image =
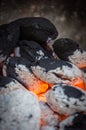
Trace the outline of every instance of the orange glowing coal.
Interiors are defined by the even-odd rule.
[[[32,79],[30,75],[30,80],[27,87],[28,90],[34,92],[38,97],[39,101],[40,101],[46,102],[46,95],[47,91],[51,89],[54,85],[55,84],[50,84],[45,82],[41,80],[36,78],[37,77],[32,76]],[[78,78],[74,79],[73,81],[71,81],[70,85],[77,87],[78,87],[83,90],[86,91],[86,85],[83,79],[84,78]],[[58,114],[60,120],[62,121],[68,117],[68,115],[62,115]],[[41,125],[44,126],[46,125],[46,121],[43,119],[41,119]],[[2,70],[2,64],[0,64],[0,70]]]
[[[79,78],[77,78],[73,80],[70,84],[71,85],[79,88],[85,91],[86,91],[86,85],[83,79]],[[46,94],[49,89],[52,89],[50,88],[54,86],[54,84],[50,84],[50,85],[46,83],[48,85],[48,89],[45,89],[45,92],[44,89],[39,87],[40,89],[41,90],[37,93],[39,94],[35,93],[38,95],[38,99],[42,101],[46,102]],[[41,82],[40,80],[41,84],[42,84],[43,84],[42,80]],[[62,117],[63,120],[65,117]],[[44,85],[42,85],[42,86],[43,86]],[[43,90],[42,91],[42,89],[43,89]],[[44,91],[44,92],[43,93],[43,91]]]
[[[74,79],[71,83],[72,86],[78,87],[85,91],[86,91],[86,85],[85,81],[81,78],[78,78]]]
[[[40,80],[39,82],[37,79],[37,83],[33,85],[35,86],[31,87],[29,85],[28,89],[36,94],[37,94],[39,100],[42,101],[46,102],[46,92],[50,89],[52,89],[50,88],[54,85],[53,84],[49,84],[45,82]]]
[[[83,63],[80,64],[76,66],[78,66],[78,68],[83,69],[81,68],[86,68],[86,63],[81,64]]]
[[[40,82],[39,83],[37,83],[37,86],[35,86],[35,89],[30,89],[30,91],[32,91],[37,94],[38,98],[40,101],[43,101],[46,102],[46,94],[49,89],[51,89],[54,86],[54,84],[49,84],[40,80]],[[73,81],[69,84],[76,87],[78,87],[83,90],[86,91],[86,85],[83,79],[79,78],[74,79]],[[36,84],[35,85],[36,85]]]
[[[29,90],[35,93],[36,94],[38,95],[42,93],[44,93],[47,92],[47,90],[53,86],[53,84],[48,84],[48,83],[46,83],[46,82],[42,81],[40,79],[36,79],[36,78],[30,80],[28,86],[26,88]],[[35,79],[35,80],[34,80]]]
[[[30,86],[26,88],[38,95],[39,94],[44,92],[47,91],[49,86],[48,85],[48,84],[42,81],[40,81],[34,84],[34,85],[30,87]]]

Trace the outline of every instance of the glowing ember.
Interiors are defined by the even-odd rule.
[[[42,93],[46,93],[48,90],[49,89],[53,86],[53,84],[49,84],[45,82],[38,79],[34,81],[33,87],[30,87],[30,86],[26,88],[33,92],[37,94],[42,96],[43,97]],[[40,97],[39,95],[38,97]]]
[[[38,81],[38,79],[36,83],[36,80],[33,85],[33,87],[30,87],[30,86],[26,88],[33,92],[37,94],[39,94],[47,91],[49,86],[48,85],[48,84],[42,81]]]
[[[40,102],[41,101],[46,102],[46,95],[47,91],[51,89],[49,86],[48,90],[43,93],[38,94],[38,98]]]
[[[46,91],[45,93],[39,94],[38,97],[39,101],[43,101],[46,102]]]
[[[86,85],[83,79],[82,78],[80,79],[81,78],[78,78],[74,79],[71,83],[72,86],[75,86],[80,88],[86,91]]]
[[[82,63],[84,64],[80,64],[79,63],[78,68],[83,69],[81,68],[86,68],[86,63]]]
[[[69,118],[73,114],[79,113],[86,112],[86,85],[85,81],[86,75],[86,71],[83,71],[83,68],[86,68],[86,52],[79,50],[78,44],[69,39],[60,39],[62,43],[55,38],[58,36],[58,32],[55,26],[51,22],[44,18],[40,18],[26,18],[17,20],[13,22],[0,27],[1,39],[0,41],[6,45],[0,44],[0,58],[0,87],[1,93],[0,97],[1,103],[0,102],[1,108],[0,106],[1,111],[0,118],[1,129],[8,126],[7,130],[11,128],[15,129],[14,125],[21,129],[27,129],[33,130],[34,128],[37,130],[57,130],[57,129],[62,130],[60,124],[64,125],[64,120]],[[67,40],[69,45],[67,48],[66,44]],[[61,44],[63,48],[59,49]],[[74,51],[72,56],[71,54],[72,50]],[[58,44],[54,47],[55,43]],[[38,129],[35,128],[36,124]],[[51,40],[57,40],[55,42]],[[66,49],[67,57],[65,51]],[[10,126],[10,121],[12,123]],[[70,122],[70,126],[72,125]],[[7,33],[4,35],[2,34]],[[6,117],[6,122],[5,120]]]
[[[62,122],[64,120],[68,117],[70,116],[66,115],[60,115],[59,113],[59,118]]]

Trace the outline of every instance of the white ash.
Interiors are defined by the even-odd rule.
[[[73,79],[82,78],[83,80],[83,74],[81,70],[74,65],[68,62],[66,63],[68,63],[72,66],[70,67],[68,66],[63,64],[63,65],[58,67],[58,61],[58,60],[54,62],[57,64],[57,66],[55,68],[51,69],[50,70],[47,64],[47,67],[48,69],[46,69],[46,62],[47,62],[51,65],[49,66],[54,66],[53,62],[51,60],[51,63],[50,63],[47,61],[44,62],[45,67],[44,65],[44,67],[40,66],[40,64],[35,65],[31,66],[31,68],[34,74],[40,79],[49,83],[54,83],[52,84],[61,83],[70,83],[68,82],[75,80]]]
[[[83,67],[81,66],[86,65],[86,51],[83,51],[81,54],[80,50],[77,49],[74,53],[74,54],[68,57],[69,61],[76,65],[78,67]]]
[[[0,96],[0,130],[40,130],[40,109],[38,100],[36,95],[31,92],[28,91],[22,87],[23,86],[18,84],[20,83],[15,83],[15,86],[14,83],[10,84],[9,83],[9,88],[13,87],[14,88],[13,90],[6,93],[6,90],[5,93],[1,93]],[[6,88],[5,88],[3,89],[8,89]],[[0,91],[2,91],[1,89]]]
[[[36,57],[36,60],[40,60],[41,58],[45,56],[45,55],[42,50],[38,50],[40,51],[36,51],[36,52],[39,56]]]
[[[44,82],[37,78],[32,72],[30,68],[30,64],[29,61],[23,58],[19,57],[12,57],[14,58],[10,58],[8,62],[7,60],[8,63],[6,63],[6,72],[7,76],[14,77],[12,78],[16,79],[21,83],[29,90],[34,92],[38,94],[39,93],[41,92],[39,91],[44,92],[48,89],[48,84]],[[46,86],[44,85],[46,84]]]
[[[40,102],[41,116],[41,120],[45,122],[45,124],[43,125],[41,125],[41,129],[39,130],[58,130],[59,122],[59,118],[57,114],[53,111],[51,110],[53,109],[49,109],[51,108],[47,105],[48,104],[44,102]]]
[[[82,113],[76,113],[72,115],[68,117],[68,118],[61,122],[59,126],[61,128],[58,130],[65,130],[63,129],[67,130],[70,129],[73,130],[73,129],[77,130],[75,129],[79,130],[83,129],[81,130],[86,130],[86,114]]]
[[[48,85],[47,88],[43,89],[41,88],[43,87],[41,83],[40,85],[40,80],[36,77],[34,75],[30,70],[30,69],[25,66],[26,65],[19,64],[15,66],[17,67],[13,68],[15,69],[15,73],[17,74],[16,78],[21,82],[23,83],[25,87],[34,92],[39,93],[41,89],[41,93],[42,92],[46,91],[44,90],[48,88]]]
[[[56,112],[62,114],[68,115],[72,114],[76,112],[86,112],[86,92],[76,87],[66,85],[60,84],[58,84],[54,86],[51,90],[47,92],[46,96],[48,105]]]

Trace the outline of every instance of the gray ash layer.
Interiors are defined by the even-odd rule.
[[[36,95],[33,93],[29,91],[28,91],[18,82],[15,80],[14,82],[10,77],[10,83],[6,84],[4,84],[2,88],[0,90],[0,130],[14,130],[12,129],[19,130],[29,130],[27,129],[31,130],[36,129],[34,130],[39,130],[40,126],[40,109],[38,100]],[[6,79],[6,83],[8,78],[9,77],[5,77],[3,81],[5,81]],[[7,88],[3,87],[6,86],[7,86]]]
[[[63,84],[58,84],[54,86],[51,90],[47,92],[47,97],[46,95],[47,99],[47,102],[52,109],[56,112],[62,114],[70,115],[76,112],[86,112],[86,92],[78,88],[71,86],[70,86]]]
[[[5,66],[6,69],[4,70],[6,74],[6,75],[18,80],[19,82],[23,83],[21,79],[20,77],[19,79],[19,75],[22,76],[23,76],[24,80],[27,76],[23,75],[27,72],[28,76],[29,74],[30,73],[31,73],[30,67],[32,63],[28,60],[21,57],[10,57],[7,62],[6,62],[4,66]]]
[[[51,71],[49,70],[53,70],[60,67],[62,69],[63,66],[69,66],[67,67],[72,68],[72,64],[68,62],[66,62],[62,60],[56,60],[48,58],[46,58],[39,60],[36,64],[36,65],[42,67],[40,68],[44,68],[46,72]]]
[[[67,83],[73,80],[74,78],[75,80],[77,76],[77,78],[82,78],[83,76],[82,72],[74,65],[68,62],[60,60],[56,60],[49,58],[43,58],[45,59],[41,59],[37,62],[31,66],[32,72],[40,79],[49,83],[54,83],[52,84],[61,83]]]

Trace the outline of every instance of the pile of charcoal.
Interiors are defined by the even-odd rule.
[[[0,130],[82,130],[86,130],[86,51],[82,50],[76,42],[71,39],[67,38],[58,38],[58,32],[54,24],[49,20],[45,18],[39,17],[30,17],[28,18],[22,18],[11,22],[11,23],[0,25]],[[46,101],[39,100],[38,95],[43,94],[41,93],[45,93]],[[66,117],[63,120],[62,117]]]

